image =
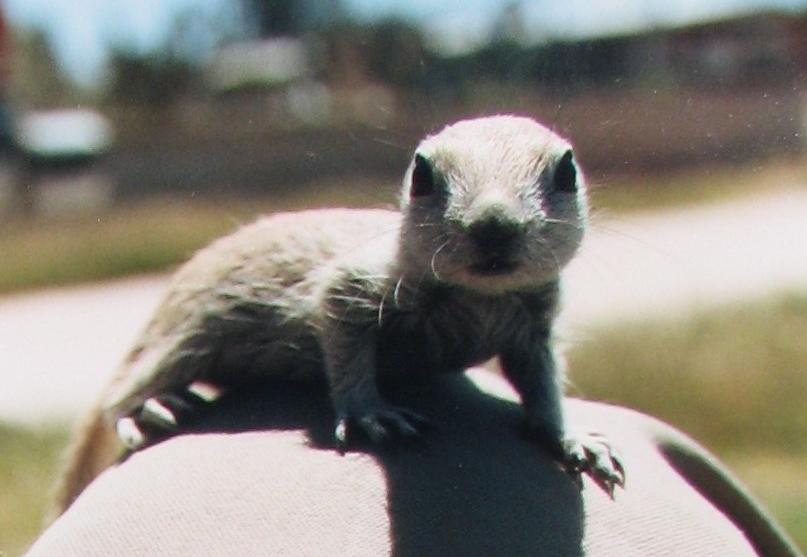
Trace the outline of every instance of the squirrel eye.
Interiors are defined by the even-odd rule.
[[[577,190],[577,170],[573,158],[573,153],[570,148],[564,154],[557,163],[553,178],[553,185],[555,191],[570,193],[575,193]]]
[[[410,192],[411,197],[418,197],[430,195],[435,191],[435,180],[433,170],[428,160],[420,154],[415,154],[414,167],[412,173],[412,182]]]

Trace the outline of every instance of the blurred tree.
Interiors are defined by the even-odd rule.
[[[106,95],[109,101],[120,104],[144,105],[152,109],[169,106],[175,101],[190,94],[201,85],[203,67],[209,55],[219,43],[233,39],[238,34],[226,21],[219,25],[211,19],[219,15],[223,17],[225,13],[212,15],[194,8],[189,8],[176,14],[172,23],[172,29],[164,43],[154,50],[141,53],[126,45],[120,44],[112,46],[109,60],[110,78]]]
[[[368,75],[371,79],[401,88],[417,88],[422,85],[425,75],[424,68],[432,57],[425,47],[422,31],[416,26],[401,20],[386,20],[369,27],[366,49]]]
[[[514,1],[504,4],[494,22],[493,29],[493,41],[509,41],[523,44],[526,42],[527,34],[523,2],[519,1]]]
[[[298,19],[295,8],[296,2],[293,0],[248,0],[251,9],[256,17],[257,29],[259,36],[263,37],[281,35],[295,34],[299,32],[297,19]]]
[[[76,92],[57,61],[50,43],[43,30],[35,29],[27,32],[17,32],[13,40],[13,87],[14,95],[22,104],[34,108],[52,108],[75,102]]]
[[[412,93],[425,87],[428,76],[428,69],[436,56],[427,49],[421,29],[405,20],[389,19],[369,24],[359,24],[347,20],[330,26],[319,33],[323,45],[324,61],[320,63],[323,78],[328,81],[351,85],[366,81],[385,84]]]
[[[115,46],[110,55],[109,66],[111,79],[106,94],[107,100],[113,103],[122,104],[144,105],[152,109],[167,106],[179,98],[187,94],[197,76],[199,70],[190,63],[164,50],[143,55]]]
[[[344,14],[340,0],[244,0],[247,12],[253,14],[251,18],[255,23],[257,37],[265,38],[277,36],[297,36],[313,29],[326,27],[340,21]]]

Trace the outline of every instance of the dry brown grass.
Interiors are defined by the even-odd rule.
[[[656,319],[594,331],[568,353],[574,393],[590,398],[609,401],[641,410],[674,424],[694,437],[723,458],[764,502],[803,548],[807,548],[807,408],[804,402],[807,385],[807,295],[807,291],[770,300],[732,306],[674,319]]]

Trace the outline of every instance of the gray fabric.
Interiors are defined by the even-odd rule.
[[[566,401],[571,424],[606,433],[621,450],[628,472],[627,490],[618,490],[614,501],[586,478],[582,493],[543,451],[519,436],[519,409],[502,379],[487,372],[475,371],[471,376],[443,376],[424,384],[411,385],[397,398],[434,419],[436,426],[422,444],[339,455],[329,447],[332,418],[325,395],[291,387],[245,391],[226,400],[197,426],[201,433],[178,436],[137,454],[100,476],[64,515],[45,532],[28,553],[29,557],[51,556],[328,555],[362,556],[497,555],[587,556],[591,557],[700,556],[794,555],[761,516],[719,508],[691,486],[663,455],[673,446],[707,464],[708,457],[673,430],[643,415],[616,407],[573,400]],[[757,521],[757,553],[741,529]],[[744,504],[749,501],[730,485],[726,489]]]

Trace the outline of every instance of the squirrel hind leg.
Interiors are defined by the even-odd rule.
[[[197,381],[176,391],[160,394],[149,398],[131,413],[118,419],[116,423],[116,432],[119,439],[130,452],[139,450],[175,434],[206,407],[220,398],[224,392],[221,387],[207,382]]]

